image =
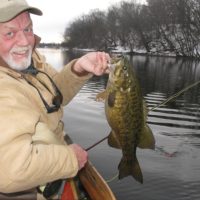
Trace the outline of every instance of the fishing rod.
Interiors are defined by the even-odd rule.
[[[102,142],[108,138],[108,136],[107,136],[103,138],[94,144],[84,150],[88,151]]]
[[[161,103],[155,106],[151,109],[148,111],[152,111],[155,110],[160,107],[166,104],[179,96],[183,93],[192,88],[196,86],[200,83],[200,81],[198,81],[194,83],[181,90],[168,98]],[[97,142],[86,149],[84,150],[88,151],[96,146],[108,138],[108,136],[107,136],[103,138]],[[118,177],[119,173],[117,172],[115,175],[105,181],[108,183],[109,183],[113,181]]]
[[[198,82],[193,83],[185,88],[176,93],[165,100],[161,103],[155,106],[151,109],[148,111],[152,111],[162,106],[167,104],[169,102],[181,95],[183,93],[192,88],[196,86],[200,83],[200,81],[196,81]]]
[[[148,111],[153,111],[162,106],[167,104],[169,102],[181,95],[183,93],[192,88],[196,86],[200,83],[200,81],[198,81],[196,82],[191,84],[185,88],[176,93],[165,100],[161,103],[155,106]],[[85,149],[87,151],[93,148],[108,138],[108,136],[105,137],[98,141],[96,143]]]

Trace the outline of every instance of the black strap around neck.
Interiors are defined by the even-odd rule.
[[[36,75],[38,74],[38,71],[34,66],[33,60],[31,60],[31,64],[30,65],[27,69],[21,70],[22,73]]]

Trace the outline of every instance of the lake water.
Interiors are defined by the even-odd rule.
[[[137,150],[137,155],[144,177],[144,183],[141,184],[135,181],[132,177],[128,177],[121,180],[116,179],[112,180],[109,184],[118,200],[200,200],[200,85],[189,90],[175,100],[153,111],[149,111],[148,123],[154,134],[156,141],[156,150]],[[134,56],[130,58],[139,78],[144,97],[146,100],[150,109],[182,89],[195,82],[200,80],[200,62],[186,59],[182,59],[159,57]],[[66,132],[70,135],[75,143],[79,143],[85,148],[89,147],[109,134],[110,129],[105,118],[103,102],[95,102],[95,96],[106,87],[107,76],[92,78],[66,107],[64,116],[65,128]],[[112,148],[108,146],[106,140],[89,151],[89,157],[92,162],[105,179],[108,180],[115,176],[118,172],[117,167],[121,157],[121,151]],[[70,54],[64,51],[48,49],[39,49],[46,57],[48,62],[52,64],[58,70],[62,69],[63,64],[78,56],[75,54]]]

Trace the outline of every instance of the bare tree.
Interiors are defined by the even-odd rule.
[[[119,4],[114,5],[109,8],[107,12],[105,12],[98,10],[94,10],[90,13],[79,18],[72,23],[66,28],[64,36],[65,38],[65,42],[69,48],[75,47],[82,48],[93,48],[103,50],[108,50],[121,46],[127,49],[131,52],[133,52],[138,49],[144,49],[149,53],[158,53],[162,54],[169,53],[173,53],[179,56],[200,57],[199,47],[200,35],[200,0],[147,0],[147,5],[143,5],[137,4],[134,0],[123,1]]]

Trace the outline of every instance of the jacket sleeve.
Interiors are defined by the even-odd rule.
[[[50,65],[47,64],[46,67],[47,73],[52,74],[53,79],[60,90],[63,96],[63,105],[65,105],[69,103],[72,99],[80,90],[83,86],[93,75],[90,72],[88,75],[82,76],[78,76],[74,73],[72,72],[71,68],[74,64],[76,62],[76,58],[75,60],[73,60],[63,67],[63,69],[59,72],[55,72]],[[54,71],[54,73],[51,72]]]
[[[23,92],[18,92],[16,84],[11,85],[7,82],[6,84],[0,84],[1,91],[0,94],[0,146],[0,152],[1,156],[0,163],[1,168],[0,173],[0,192],[7,192],[5,193],[21,191],[32,188],[39,185],[47,183],[47,182],[61,178],[65,178],[75,176],[78,170],[78,165],[76,157],[72,150],[66,145],[62,145],[57,143],[51,144],[38,142],[34,142],[35,133],[40,132],[51,132],[46,126],[38,126],[40,118],[40,114],[32,108],[33,106]],[[40,131],[42,127],[44,131]]]

